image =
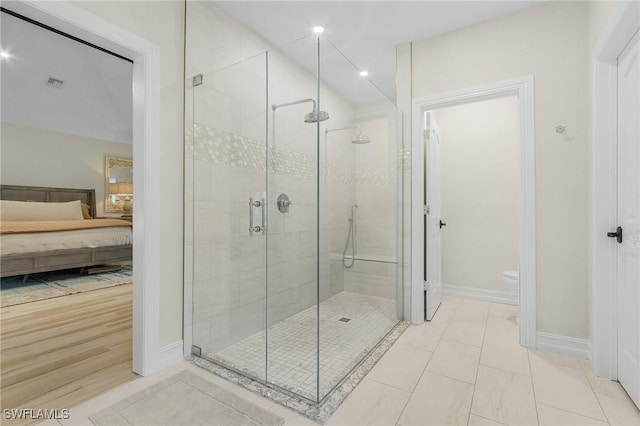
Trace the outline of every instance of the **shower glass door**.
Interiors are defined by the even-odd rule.
[[[318,281],[318,121],[314,122],[314,106],[317,114],[318,98],[318,81],[315,74],[304,68],[292,66],[291,58],[300,58],[312,66],[317,64],[317,37],[311,36],[269,52],[269,132],[267,182],[268,216],[267,251],[267,379],[269,383],[313,401],[317,401],[318,335],[317,303]]]
[[[191,137],[186,140],[193,159],[187,164],[186,172],[193,181],[192,191],[187,191],[187,197],[192,197],[192,213],[193,275],[193,344],[195,353],[261,381],[266,381],[266,312],[267,306],[266,213],[267,70],[268,54],[264,53],[200,77],[196,76],[193,89],[193,127]]]
[[[365,358],[398,322],[402,303],[398,264],[398,193],[398,149],[396,108],[344,55],[322,36],[310,36],[196,77],[186,90],[188,99],[185,174],[185,260],[185,300],[192,300],[192,322],[184,325],[191,328],[192,353],[258,381],[313,402],[320,402]],[[322,79],[328,69],[339,71],[340,81]]]

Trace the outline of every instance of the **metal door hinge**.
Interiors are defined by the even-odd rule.
[[[423,208],[424,215],[429,215],[430,213],[430,205],[425,205]]]
[[[195,87],[201,85],[203,82],[203,74],[198,74],[192,77],[192,81],[193,87]]]

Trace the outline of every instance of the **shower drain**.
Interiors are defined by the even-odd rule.
[[[348,322],[352,319],[349,318],[343,317],[339,319],[339,321],[344,322]]]

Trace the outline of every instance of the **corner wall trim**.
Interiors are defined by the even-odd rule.
[[[537,335],[537,348],[589,360],[591,358],[592,350],[590,341],[571,337],[538,332]]]
[[[502,304],[518,305],[518,294],[509,292],[497,290],[484,289],[473,287],[442,284],[442,291],[444,295],[456,296]]]
[[[164,346],[160,347],[157,363],[157,369],[160,370],[176,364],[184,359],[183,346],[183,340],[179,340]]]

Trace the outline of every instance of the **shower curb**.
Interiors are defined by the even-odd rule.
[[[324,399],[318,403],[294,395],[286,391],[275,388],[242,375],[206,359],[192,355],[187,360],[199,367],[246,389],[271,400],[285,407],[295,411],[316,422],[323,424],[330,418],[348,396],[410,325],[409,322],[402,321],[397,324],[369,353],[334,389],[330,391]]]

